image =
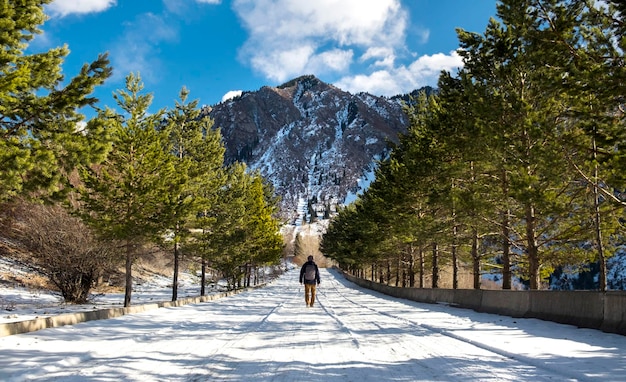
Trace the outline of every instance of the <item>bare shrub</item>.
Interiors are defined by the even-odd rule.
[[[4,245],[5,250],[22,265],[47,278],[60,292],[66,302],[75,303],[87,303],[91,289],[101,274],[112,266],[114,250],[111,246],[99,241],[90,229],[79,219],[71,215],[61,206],[56,205],[50,206],[23,202],[2,205],[0,212],[0,236],[11,245]]]

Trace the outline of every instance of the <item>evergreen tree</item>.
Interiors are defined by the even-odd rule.
[[[273,265],[278,263],[282,255],[283,241],[280,231],[280,221],[276,218],[278,200],[274,195],[273,187],[263,179],[259,173],[253,173],[248,195],[246,211],[249,213],[246,231],[248,258],[247,262],[251,267],[247,267],[248,273],[248,279],[247,284],[250,285],[250,270],[259,266]]]
[[[113,148],[103,163],[97,166],[85,167],[82,172],[83,187],[81,193],[83,216],[103,237],[121,243],[125,249],[125,260],[126,280],[124,306],[130,306],[132,290],[132,264],[143,244],[156,240],[172,225],[173,216],[172,207],[176,205],[176,199],[181,193],[185,178],[176,169],[172,149],[167,133],[157,128],[162,120],[163,110],[153,114],[147,113],[153,97],[149,94],[140,94],[143,88],[139,75],[130,74],[126,79],[126,90],[120,90],[115,96],[118,106],[126,113],[117,115],[108,110],[103,112],[102,118],[108,118],[112,126]]]
[[[364,251],[362,244],[367,237],[367,232],[360,227],[362,220],[357,212],[357,207],[359,200],[340,210],[330,224],[322,239],[320,246],[321,251],[328,257],[336,261],[340,267],[356,274],[361,270],[364,264],[362,256],[368,254]]]
[[[77,110],[83,107],[93,105],[98,101],[90,95],[95,87],[103,83],[112,73],[106,54],[99,56],[96,61],[84,65],[77,76],[67,81],[61,73],[61,66],[69,51],[66,46],[55,48],[43,53],[25,54],[29,43],[40,31],[38,26],[45,21],[43,6],[50,0],[23,0],[17,4],[13,1],[0,1],[0,164],[0,202],[6,201],[17,195],[27,195],[35,191],[42,195],[41,191],[54,194],[62,189],[68,173],[81,163],[91,163],[97,155],[102,155],[104,146],[95,143],[102,141],[99,135],[103,132],[98,124],[89,124],[85,127],[79,127],[84,118]]]
[[[423,249],[437,241],[443,229],[441,209],[437,204],[443,196],[449,194],[446,184],[438,181],[444,172],[443,162],[446,154],[437,131],[430,129],[434,125],[429,124],[429,113],[436,107],[433,99],[427,99],[424,93],[407,110],[411,121],[409,132],[400,138],[400,142],[393,150],[389,159],[382,161],[376,171],[376,179],[357,201],[354,207],[343,210],[334,219],[323,238],[324,253],[341,263],[348,265],[355,271],[370,265],[373,279],[376,267],[387,267],[387,278],[391,281],[391,263],[396,265],[396,286],[402,279],[402,286],[414,286],[416,272],[420,275],[419,285],[423,287],[424,267]],[[430,256],[430,263],[433,274],[434,286],[437,287],[438,257]],[[355,232],[346,232],[349,225]]]
[[[414,200],[412,204],[408,204],[405,196],[410,195],[403,189],[407,187],[413,187],[415,183],[406,178],[406,168],[398,166],[397,158],[393,157],[381,163],[376,172],[376,179],[362,196],[360,200],[364,207],[359,209],[370,224],[361,224],[368,229],[364,233],[368,239],[366,252],[371,255],[361,255],[362,257],[386,266],[388,283],[392,280],[391,269],[393,263],[396,269],[395,276],[396,287],[400,282],[402,273],[402,285],[415,286],[415,274],[419,272],[420,282],[423,287],[424,269],[416,269],[415,249],[424,246],[426,237],[423,230],[428,224],[420,204]]]
[[[177,300],[179,265],[181,253],[181,246],[188,246],[189,252],[193,252],[193,240],[190,229],[195,227],[196,217],[204,211],[211,208],[216,190],[220,185],[220,174],[223,164],[224,151],[219,130],[213,129],[213,122],[210,118],[201,116],[201,112],[198,108],[198,101],[187,102],[188,90],[183,88],[180,93],[180,99],[173,110],[168,113],[166,130],[172,145],[173,154],[176,159],[176,170],[184,179],[183,187],[179,190],[180,194],[171,196],[172,208],[174,226],[170,228],[172,233],[174,261],[172,297],[172,302]]]
[[[293,256],[297,258],[306,258],[307,254],[306,250],[302,242],[302,238],[300,233],[297,233],[294,240]]]
[[[479,251],[479,244],[484,238],[494,234],[496,210],[507,203],[497,196],[498,185],[492,181],[500,175],[493,164],[498,162],[489,156],[493,151],[489,149],[490,138],[483,136],[484,131],[481,127],[481,122],[471,101],[475,88],[462,71],[457,78],[453,78],[449,73],[442,73],[439,80],[438,107],[432,111],[433,116],[429,121],[432,130],[437,131],[438,139],[445,148],[445,156],[441,159],[445,164],[446,171],[437,173],[442,176],[438,181],[449,186],[449,192],[442,193],[436,202],[444,205],[448,217],[445,223],[447,233],[445,241],[449,242],[453,272],[453,286],[458,284],[458,263],[463,256],[458,248],[469,247],[469,257],[472,263],[473,286],[476,290],[480,288],[483,264],[486,260],[484,254]],[[505,264],[509,261],[505,258]]]
[[[248,174],[245,165],[239,163],[235,163],[227,168],[225,182],[218,190],[216,201],[207,211],[204,220],[202,241],[206,259],[227,278],[230,287],[235,288],[241,286],[245,276],[250,274],[251,268],[260,265],[276,264],[279,260],[282,252],[283,241],[280,234],[278,222],[274,216],[277,202],[271,191],[258,174]]]
[[[562,147],[559,143],[559,126],[555,122],[559,120],[567,106],[551,92],[547,91],[545,80],[547,67],[559,64],[549,60],[550,56],[537,42],[537,37],[544,25],[537,12],[541,4],[537,4],[532,0],[506,0],[498,4],[498,16],[501,21],[491,20],[483,36],[473,33],[460,32],[461,54],[465,59],[464,71],[470,75],[474,84],[483,88],[483,97],[472,100],[491,138],[490,145],[497,159],[496,168],[502,168],[501,174],[506,175],[506,191],[515,203],[511,212],[518,221],[509,227],[516,227],[516,232],[510,235],[525,252],[526,274],[532,289],[538,289],[542,280],[565,251],[557,242],[568,239],[576,220],[568,219],[571,215],[572,199],[576,198],[572,173],[566,170],[568,166],[562,154]]]
[[[626,178],[623,174],[626,133],[623,122],[624,112],[622,107],[623,87],[626,72],[623,50],[626,45],[621,35],[619,7],[609,3],[602,5],[578,0],[574,5],[552,4],[540,14],[549,26],[545,32],[556,44],[562,65],[552,69],[548,78],[553,85],[552,89],[558,90],[570,107],[561,125],[565,133],[561,144],[569,149],[564,151],[572,168],[576,172],[585,191],[581,204],[588,209],[587,219],[590,233],[588,240],[594,243],[595,260],[599,263],[598,289],[606,290],[606,259],[613,254],[608,244],[612,235],[616,233],[620,225],[617,210],[623,210],[626,203],[617,196],[626,184]],[[573,32],[564,35],[558,28],[563,25],[569,25]]]

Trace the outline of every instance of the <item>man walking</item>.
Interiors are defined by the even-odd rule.
[[[307,307],[311,307],[314,305],[316,294],[316,285],[320,285],[320,280],[319,271],[318,267],[313,260],[313,256],[308,256],[308,261],[303,265],[301,269],[299,278],[300,284],[304,283],[305,289],[305,300]]]

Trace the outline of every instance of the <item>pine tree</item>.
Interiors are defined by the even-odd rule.
[[[180,190],[180,194],[171,196],[174,225],[171,227],[173,244],[174,259],[172,301],[177,301],[178,278],[181,246],[188,247],[189,253],[194,251],[193,240],[190,229],[195,227],[195,218],[201,213],[211,208],[216,190],[220,185],[220,174],[223,164],[224,151],[219,130],[213,129],[213,121],[208,117],[203,117],[198,106],[198,101],[187,102],[188,90],[183,88],[180,93],[180,99],[173,110],[168,113],[166,131],[169,136],[176,162],[176,171],[184,178],[184,184]]]
[[[626,45],[621,35],[619,6],[608,3],[603,5],[581,1],[570,4],[554,1],[546,6],[541,15],[549,27],[544,31],[559,49],[551,47],[551,51],[559,54],[561,65],[552,67],[547,78],[559,94],[570,106],[567,116],[562,123],[562,129],[565,133],[562,141],[569,163],[580,179],[585,191],[581,204],[588,207],[589,232],[593,232],[588,239],[595,244],[596,260],[599,264],[598,286],[600,290],[606,290],[606,259],[612,255],[608,243],[620,224],[616,209],[623,209],[626,203],[616,196],[626,183],[623,173],[624,141],[626,143],[626,132],[623,125],[624,112],[622,107],[623,87],[626,72],[623,50]],[[563,25],[570,26],[571,33],[562,33]],[[586,219],[583,213],[580,219]]]
[[[526,273],[532,289],[538,289],[542,279],[566,252],[563,243],[569,240],[576,225],[571,209],[577,196],[574,177],[568,168],[559,139],[561,131],[558,122],[568,107],[555,93],[550,91],[546,82],[548,68],[559,64],[559,56],[551,54],[540,41],[545,24],[540,15],[542,7],[548,3],[530,0],[506,0],[497,6],[500,22],[492,18],[483,36],[473,33],[460,32],[461,54],[465,59],[464,70],[475,86],[484,89],[471,101],[485,128],[496,165],[502,175],[501,182],[506,180],[502,202],[512,207],[511,216],[518,220],[509,226],[521,228],[509,235],[525,251]],[[568,25],[562,25],[562,33],[568,33]],[[504,199],[510,197],[513,204]]]
[[[250,269],[260,266],[273,265],[278,263],[282,254],[283,240],[280,232],[279,221],[276,217],[278,200],[274,195],[273,187],[263,179],[259,173],[253,173],[247,197],[247,205],[246,209],[248,216],[246,231],[248,258],[247,263],[252,267],[248,267],[248,286],[250,283]]]
[[[223,186],[219,188],[216,201],[206,213],[204,221],[202,241],[206,259],[228,279],[231,288],[240,287],[245,276],[249,274],[250,268],[259,265],[275,264],[279,261],[282,250],[283,241],[280,234],[278,222],[274,216],[276,211],[277,200],[268,186],[257,173],[249,174],[244,164],[235,163],[227,168],[225,181]]]
[[[323,236],[320,246],[320,250],[328,257],[336,261],[341,268],[356,274],[363,267],[362,258],[362,244],[364,236],[364,231],[360,226],[361,220],[359,220],[360,215],[357,212],[357,207],[359,200],[340,210],[332,221]]]
[[[104,146],[96,143],[101,141],[97,124],[80,125],[84,118],[77,110],[83,107],[93,105],[98,101],[90,95],[95,87],[103,83],[111,74],[108,58],[104,53],[90,64],[85,64],[77,76],[67,81],[61,73],[61,66],[69,51],[66,46],[55,48],[43,53],[25,54],[29,43],[40,31],[38,26],[45,21],[43,6],[50,0],[23,0],[16,4],[12,1],[0,1],[0,164],[0,202],[8,200],[17,195],[27,195],[36,191],[39,197],[44,192],[52,195],[64,189],[68,173],[79,164],[95,161],[95,156],[103,154]]]
[[[498,172],[493,164],[498,162],[490,158],[489,138],[484,136],[480,118],[474,109],[476,105],[472,102],[476,88],[462,70],[456,79],[448,73],[442,73],[439,80],[438,107],[433,111],[434,117],[430,120],[431,129],[437,131],[438,139],[445,145],[446,157],[441,159],[446,162],[446,172],[440,182],[449,184],[450,190],[445,198],[440,198],[440,202],[446,204],[446,209],[450,215],[446,224],[451,248],[453,272],[453,286],[458,284],[457,263],[463,255],[457,250],[464,245],[470,248],[469,254],[472,264],[473,286],[476,290],[480,288],[483,265],[486,259],[479,250],[479,244],[483,238],[492,236],[496,229],[494,225],[496,210],[506,204],[501,197],[495,201],[498,187],[493,181]],[[504,288],[510,278],[510,273],[504,270]],[[507,241],[503,251],[504,255],[508,246]],[[506,265],[509,258],[503,256]]]
[[[149,94],[139,94],[144,89],[139,76],[130,74],[126,79],[126,90],[120,90],[115,96],[118,106],[126,113],[116,114],[109,110],[103,112],[100,119],[108,119],[112,126],[113,148],[103,163],[97,166],[85,167],[82,172],[83,187],[81,193],[83,216],[104,238],[121,243],[125,249],[125,260],[126,280],[124,306],[130,306],[132,290],[132,265],[142,245],[159,239],[172,224],[175,215],[172,209],[182,190],[184,179],[176,169],[172,148],[166,133],[158,128],[162,120],[163,110],[153,114],[147,113],[153,97]]]

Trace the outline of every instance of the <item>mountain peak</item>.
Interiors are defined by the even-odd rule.
[[[344,203],[348,195],[357,191],[368,173],[375,167],[375,161],[387,155],[389,141],[397,141],[398,134],[406,131],[408,122],[400,99],[389,99],[365,93],[354,95],[323,82],[313,75],[304,75],[276,87],[265,87],[253,92],[246,92],[236,99],[215,105],[209,112],[217,127],[221,129],[226,149],[226,162],[239,161],[246,162],[250,168],[259,170],[274,186],[281,199],[281,211],[284,217],[295,223],[302,221],[305,217],[307,221],[332,213],[337,205]]]
[[[303,85],[304,87],[311,88],[323,82],[313,75],[304,75],[293,79],[281,85],[277,86],[277,88],[282,89],[294,87],[299,85]]]

